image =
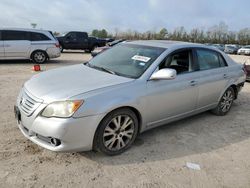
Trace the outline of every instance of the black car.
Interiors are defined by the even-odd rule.
[[[86,32],[73,31],[66,33],[64,36],[58,37],[57,38],[59,42],[61,50],[62,53],[64,49],[79,50],[84,50],[90,52],[94,50],[97,47],[105,46],[106,44],[105,40],[102,40],[95,37],[89,37],[87,33]]]

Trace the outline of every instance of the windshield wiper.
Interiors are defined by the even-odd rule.
[[[85,62],[87,63],[83,63],[86,65],[92,68],[93,68],[103,71],[107,72],[114,75],[118,75],[119,74],[115,72],[106,68],[93,65],[88,62]]]
[[[114,75],[117,75],[117,73],[113,71],[103,67],[97,67],[104,71]]]

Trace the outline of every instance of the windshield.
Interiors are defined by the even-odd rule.
[[[108,71],[118,75],[133,78],[139,78],[147,69],[162,53],[165,49],[163,48],[154,47],[138,45],[128,44],[119,44],[108,50],[100,54],[91,60],[90,59],[89,65],[93,67],[94,68],[100,68],[108,70]]]

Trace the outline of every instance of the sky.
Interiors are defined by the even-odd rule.
[[[105,29],[111,32],[117,31],[135,30],[140,32],[149,31],[158,31],[164,27],[171,31],[177,27],[183,26],[188,30],[195,28],[201,28],[206,29],[222,22],[226,23],[233,32],[243,28],[250,27],[250,15],[249,10],[250,4],[250,0],[20,0],[0,0],[0,27],[7,27],[30,28],[32,23],[36,23],[38,29],[43,29],[60,32],[75,30],[91,32],[94,29]]]

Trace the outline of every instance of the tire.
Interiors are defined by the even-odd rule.
[[[32,59],[34,63],[41,64],[47,61],[48,57],[46,53],[47,52],[41,51],[36,51],[32,53],[31,59]]]
[[[216,114],[214,115],[222,116],[226,115],[230,110],[232,106],[233,102],[235,98],[235,92],[233,88],[231,87],[229,87],[225,92],[221,98],[220,101],[215,109],[212,110],[212,113]]]
[[[94,44],[96,45],[94,45],[86,51],[89,52],[89,53],[95,50],[96,47],[97,49],[98,45]]]
[[[94,149],[103,153],[111,156],[120,154],[127,150],[133,143],[138,133],[138,119],[134,112],[129,109],[125,108],[123,109],[119,109],[112,112],[107,115],[101,122],[96,132],[94,140]]]
[[[64,48],[63,47],[60,43],[60,47],[58,48],[60,48],[60,52],[63,53]]]

